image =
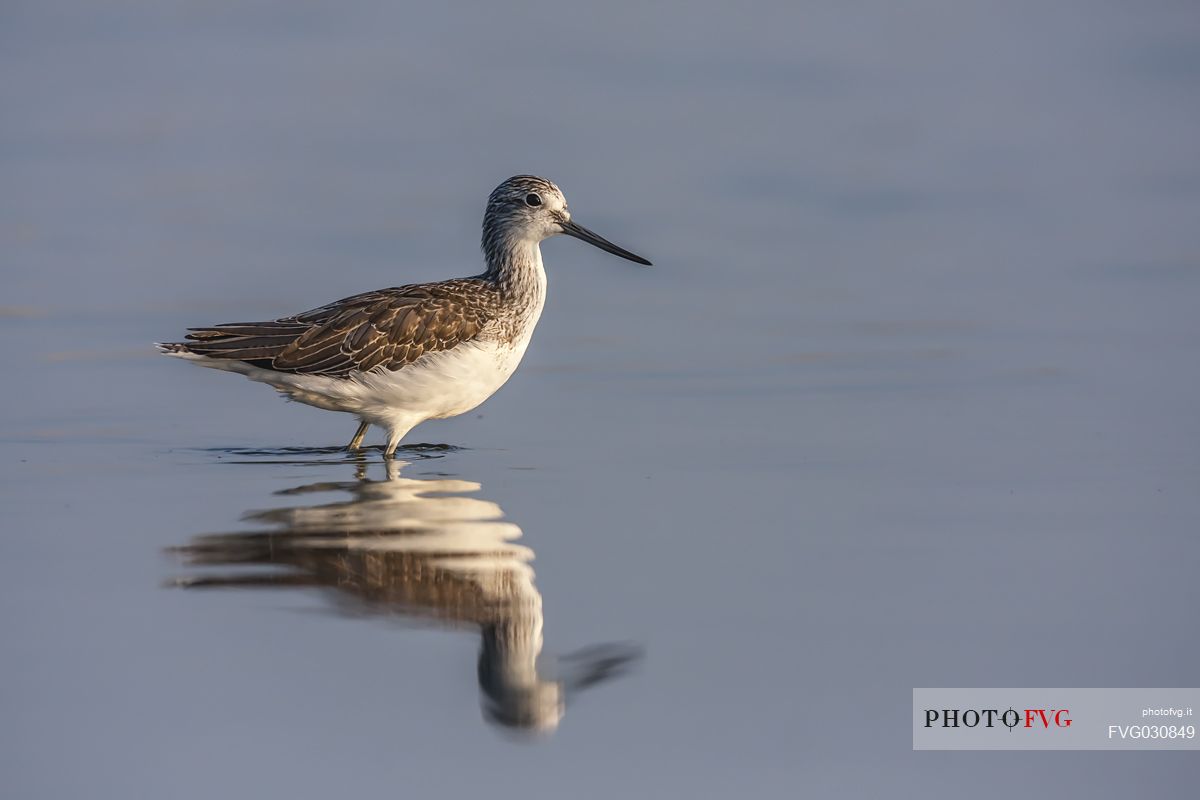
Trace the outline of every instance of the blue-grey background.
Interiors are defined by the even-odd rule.
[[[913,686],[1195,686],[1200,504],[1200,13],[1193,2],[511,3],[6,2],[0,7],[0,774],[5,796],[28,798],[485,794],[498,797],[817,796],[1141,796],[1187,793],[1200,775],[1192,753],[912,753],[909,705]],[[545,244],[551,297],[522,370],[477,414],[420,427],[411,439],[463,447],[413,469],[478,481],[535,552],[548,653],[619,639],[645,646],[642,668],[583,696],[551,739],[515,743],[480,720],[473,635],[338,617],[322,594],[297,591],[195,593],[161,588],[186,568],[162,552],[201,533],[239,529],[244,511],[280,504],[273,492],[317,480],[351,481],[354,468],[341,462],[231,464],[225,447],[332,446],[350,438],[352,419],[281,402],[259,384],[155,357],[149,345],[197,324],[283,315],[369,288],[478,272],[478,224],[487,191],[513,172],[542,173],[562,185],[578,220],[656,262],[646,271],[567,239]]]

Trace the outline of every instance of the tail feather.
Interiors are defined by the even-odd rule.
[[[272,322],[270,323],[233,323],[201,328],[190,328],[186,338],[190,340],[202,341],[217,340],[234,337],[259,338],[285,338],[289,340],[297,338],[309,329],[310,325]]]
[[[263,368],[272,369],[274,360],[311,326],[306,324],[277,321],[257,323],[232,323],[200,328],[190,328],[185,342],[156,343],[162,353],[169,355],[228,361],[240,361]]]

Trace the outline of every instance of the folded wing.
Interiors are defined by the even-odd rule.
[[[499,304],[498,291],[488,282],[477,279],[464,279],[431,284],[404,286],[353,296],[314,310],[268,322],[234,323],[191,329],[186,342],[165,346],[212,358],[239,360],[261,368],[283,372],[344,377],[355,371],[398,370],[427,353],[441,351],[476,338],[497,315]]]

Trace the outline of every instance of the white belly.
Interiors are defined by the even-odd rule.
[[[369,418],[374,413],[385,415],[399,409],[425,419],[450,417],[467,412],[480,404],[501,387],[514,372],[524,354],[527,340],[519,346],[502,345],[492,342],[476,342],[463,344],[450,350],[428,354],[400,370],[365,374],[350,379],[352,393],[361,399],[364,407],[360,413]]]
[[[523,341],[508,345],[487,341],[465,343],[449,350],[426,354],[413,363],[394,371],[379,371],[342,378],[286,374],[265,370],[256,370],[247,376],[271,384],[297,401],[322,408],[353,413],[372,423],[390,427],[397,423],[414,425],[427,419],[450,417],[467,412],[482,403],[504,384],[516,369],[528,343],[528,336]]]

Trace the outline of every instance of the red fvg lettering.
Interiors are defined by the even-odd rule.
[[[1025,709],[1025,728],[1033,728],[1035,721],[1040,721],[1044,729],[1049,729],[1052,720],[1056,727],[1070,727],[1071,722],[1069,709]]]

